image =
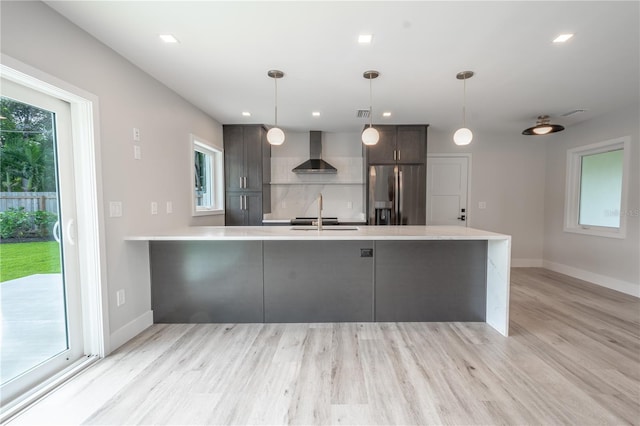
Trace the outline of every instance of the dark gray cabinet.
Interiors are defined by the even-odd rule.
[[[375,292],[375,321],[381,322],[410,321],[485,321],[486,311],[486,286],[487,240],[476,241],[376,241]]]
[[[227,192],[225,204],[225,222],[226,226],[257,226],[262,225],[263,213],[263,194],[260,192],[239,192]]]
[[[264,298],[265,322],[373,322],[373,241],[319,241],[264,241]]]
[[[230,323],[263,322],[262,241],[208,241],[204,242],[184,241],[151,241],[150,246],[151,288],[154,323]]]
[[[223,125],[223,132],[224,142],[226,211],[224,223],[228,226],[258,226],[262,224],[262,215],[271,211],[270,186],[270,146],[266,139],[266,128],[262,125]]]
[[[423,164],[426,162],[427,142],[427,131],[428,125],[378,125],[374,126],[378,131],[380,136],[379,142],[375,145],[364,147],[368,165],[379,164]]]
[[[450,321],[485,321],[487,305],[487,240],[394,241],[390,240],[292,240],[240,241],[225,240],[221,241],[150,241],[151,287],[154,323],[313,322],[357,322]]]

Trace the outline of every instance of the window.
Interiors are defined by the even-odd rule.
[[[207,142],[202,139],[192,135],[191,171],[193,216],[216,214],[221,214],[224,212],[223,163],[223,154],[221,150],[213,147]]]
[[[629,137],[626,137],[571,149],[567,151],[567,182],[565,212],[565,231],[585,234],[619,238],[625,238],[626,224],[626,191],[629,162]]]

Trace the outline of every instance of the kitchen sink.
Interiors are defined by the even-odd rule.
[[[328,230],[335,231],[333,230],[348,231],[355,231],[360,229],[359,227],[355,226],[328,225],[323,225],[322,230]],[[288,229],[293,230],[300,230],[309,231],[318,230],[317,226],[309,225],[301,225],[299,226],[292,226]]]

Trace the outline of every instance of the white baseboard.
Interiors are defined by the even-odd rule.
[[[112,352],[140,333],[153,324],[153,311],[149,310],[114,332],[110,336],[110,345],[108,353]]]
[[[543,267],[543,260],[541,259],[528,259],[512,258],[511,261],[511,267]]]
[[[544,268],[586,281],[607,288],[611,289],[640,298],[640,285],[587,271],[569,266],[544,260],[543,263]]]

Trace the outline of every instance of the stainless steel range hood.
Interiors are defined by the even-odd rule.
[[[292,172],[302,174],[337,174],[337,169],[322,159],[322,131],[310,131],[310,159],[291,170]]]

